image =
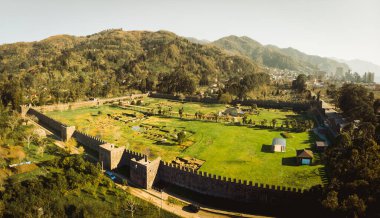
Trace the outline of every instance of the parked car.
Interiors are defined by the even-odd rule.
[[[191,212],[196,213],[200,210],[200,206],[196,204],[190,204],[188,207],[188,208]]]
[[[108,177],[112,180],[114,181],[116,178],[116,177],[112,172],[108,171],[105,172]]]

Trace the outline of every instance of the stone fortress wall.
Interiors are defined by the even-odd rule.
[[[130,172],[130,178],[132,182],[146,189],[151,188],[154,183],[160,181],[178,186],[206,195],[250,203],[253,202],[278,204],[288,202],[302,201],[310,190],[304,190],[287,187],[253,183],[252,181],[240,180],[214,175],[204,172],[198,171],[162,161],[159,158],[152,161],[148,160],[147,156],[143,154],[129,150],[124,147],[115,147],[104,141],[76,130],[72,134],[73,128],[66,128],[66,125],[47,116],[38,111],[38,108],[22,108],[22,112],[27,114],[36,116],[41,125],[55,132],[58,136],[68,136],[70,135],[86,148],[98,153],[98,160],[106,170],[112,170],[118,167],[128,167]]]

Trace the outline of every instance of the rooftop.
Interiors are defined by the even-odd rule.
[[[303,149],[302,150],[298,150],[296,151],[297,155],[297,157],[306,158],[313,158],[313,152],[311,150]]]
[[[328,146],[326,142],[324,141],[316,141],[316,147],[324,147]]]
[[[100,147],[106,150],[111,150],[115,148],[115,145],[110,143],[108,143],[100,145]]]
[[[286,146],[286,139],[282,138],[274,138],[272,141],[272,145],[279,145]]]

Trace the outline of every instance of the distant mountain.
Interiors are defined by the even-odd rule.
[[[211,41],[203,39],[199,39],[192,37],[185,37],[186,39],[193,43],[202,44],[202,45],[211,43]]]
[[[339,62],[335,60],[314,55],[309,55],[301,52],[293,48],[282,48],[272,45],[263,45],[256,41],[246,36],[240,37],[234,35],[222,38],[211,43],[211,44],[229,51],[235,53],[245,56],[255,61],[264,65],[264,66],[298,71],[313,72],[317,70],[320,70],[328,72],[335,72],[337,67],[342,67],[345,71],[349,69],[348,65]]]

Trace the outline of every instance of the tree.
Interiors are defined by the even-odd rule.
[[[355,194],[353,195],[349,195],[348,198],[343,201],[343,207],[346,212],[352,217],[363,217],[364,214],[366,209],[366,205],[364,201]]]
[[[180,99],[182,103],[185,99],[187,97],[181,93],[180,95],[179,93],[178,99],[179,97],[179,101]]]
[[[178,112],[181,119],[183,116],[183,114],[184,110],[182,106],[179,110],[179,112]]]
[[[340,88],[339,93],[338,104],[340,109],[342,110],[345,116],[351,120],[359,120],[364,122],[368,122],[375,123],[376,121],[376,117],[374,111],[373,105],[374,105],[373,99],[368,92],[366,88],[360,85],[352,84],[345,84]]]
[[[181,131],[177,134],[177,138],[178,144],[181,144],[185,141],[186,135],[185,131]]]
[[[137,202],[133,196],[129,195],[126,199],[125,201],[126,205],[125,210],[129,211],[131,213],[131,217],[133,217],[135,212],[136,211],[138,206]]]
[[[297,91],[300,92],[301,92],[305,91],[307,87],[306,84],[307,78],[305,74],[299,74],[295,81],[294,79],[292,83],[292,88]]]
[[[51,139],[47,138],[40,138],[37,143],[38,143],[38,149],[37,151],[39,155],[43,156],[47,145],[50,143],[52,143]]]
[[[242,123],[245,124],[247,124],[247,115],[244,115],[242,119]]]
[[[228,93],[223,93],[219,98],[219,102],[223,104],[230,104],[232,102],[232,98],[233,98],[231,94],[227,92]]]
[[[24,137],[24,138],[27,144],[28,149],[30,145],[33,140],[34,139],[36,138],[36,134],[34,132],[34,128],[29,128],[23,133]]]
[[[370,123],[362,123],[356,126],[351,125],[344,129],[343,133],[336,139],[337,143],[333,146],[329,146],[325,153],[326,166],[331,178],[330,184],[325,187],[322,205],[334,211],[337,211],[345,216],[354,217],[374,217],[380,213],[379,203],[380,199],[380,190],[378,190],[380,178],[380,147],[375,140],[375,127]]]
[[[338,197],[338,193],[335,191],[330,191],[327,195],[326,199],[322,200],[322,205],[327,208],[332,209],[330,210],[335,211],[339,206]]]
[[[243,76],[244,77],[237,76],[231,77],[227,83],[226,86],[226,91],[232,94],[237,96],[240,100],[247,96],[247,94],[254,90],[264,86],[270,82],[270,78],[268,74],[264,73],[250,73]]]
[[[196,90],[196,84],[195,80],[191,77],[189,73],[185,73],[185,72],[181,70],[179,71],[174,71],[171,73],[163,76],[159,84],[158,85],[159,90],[162,92],[171,94],[178,93],[189,94],[193,94]]]

